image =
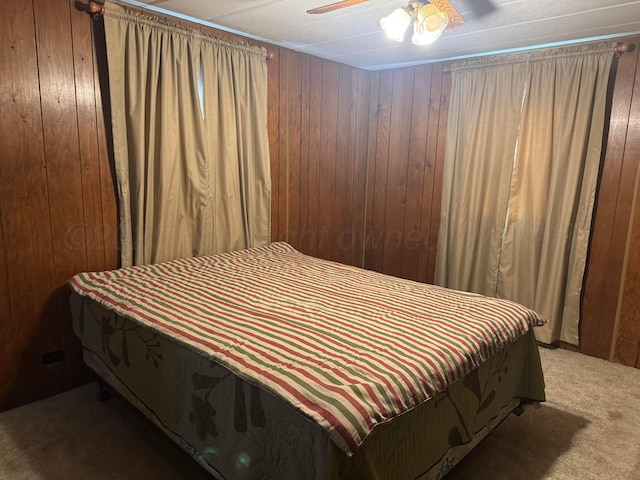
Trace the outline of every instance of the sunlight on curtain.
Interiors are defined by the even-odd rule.
[[[206,255],[269,243],[270,230],[270,178],[267,130],[267,80],[266,57],[264,49],[231,43],[182,28],[163,24],[156,19],[126,12],[120,6],[109,3],[104,17],[108,60],[115,165],[120,215],[121,266],[137,265],[193,256]]]
[[[538,340],[548,344],[560,340],[577,345],[581,294],[604,131],[607,85],[615,45],[606,43],[462,62],[452,68],[453,79],[444,169],[442,211],[436,263],[436,284],[513,300],[536,310],[549,320],[549,325],[535,331]]]

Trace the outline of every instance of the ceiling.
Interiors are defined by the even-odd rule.
[[[306,10],[338,1],[334,0],[123,0],[123,2],[147,8],[161,13],[175,15],[263,41],[330,60],[370,70],[375,70],[546,46],[610,38],[640,33],[640,1],[610,0],[490,0],[494,7],[492,12],[479,17],[474,14],[474,3],[482,0],[450,0],[452,4],[466,20],[465,24],[457,29],[445,31],[435,44],[424,46],[412,45],[409,31],[403,43],[397,43],[387,38],[380,28],[379,20],[398,7],[407,5],[407,0],[372,0],[320,15],[307,15]]]

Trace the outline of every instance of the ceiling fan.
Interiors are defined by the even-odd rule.
[[[433,43],[439,38],[443,31],[459,27],[465,23],[464,19],[448,0],[409,0],[408,5],[398,8],[379,21],[382,29],[391,40],[398,42],[403,42],[406,31],[411,23],[414,23],[414,31],[411,40],[414,45],[424,46]],[[364,2],[368,0],[342,0],[337,2],[308,10],[307,13],[314,14],[325,13]],[[474,18],[488,14],[495,9],[491,0],[473,0],[469,7],[474,6],[470,10]]]
[[[454,3],[461,3],[469,9],[475,19],[493,12],[496,8],[493,4],[492,0],[459,0]],[[312,14],[321,14],[326,13],[343,8],[366,2],[367,0],[342,0],[337,2],[308,10],[307,13]]]
[[[325,5],[320,7],[307,10],[307,13],[312,14],[321,14],[330,12],[335,10],[354,5],[368,1],[369,0],[344,0]]]

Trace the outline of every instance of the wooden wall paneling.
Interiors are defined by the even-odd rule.
[[[640,162],[640,59],[636,65],[636,71],[624,153],[623,165],[632,165],[636,170],[634,200],[631,206],[636,208],[632,213],[632,217],[627,244],[627,252],[626,271],[623,271],[624,278],[619,310],[618,328],[615,334],[615,343],[612,360],[630,366],[639,366],[640,358],[640,205],[639,201],[640,173],[638,169],[638,162]]]
[[[105,249],[102,217],[101,186],[99,164],[96,160],[99,154],[96,112],[96,95],[94,71],[93,41],[90,16],[74,7],[75,0],[69,0],[70,4],[74,73],[74,81],[77,109],[78,142],[80,159],[84,217],[82,225],[75,225],[67,235],[67,239],[71,244],[72,250],[84,248],[87,261],[87,271],[100,271],[106,269],[104,250]]]
[[[393,83],[393,71],[385,71],[380,73],[379,77],[376,127],[373,133],[375,140],[376,138],[373,183],[370,187],[371,194],[373,195],[372,216],[370,231],[367,268],[379,272],[383,270],[383,264],[385,229],[386,196],[390,152],[389,143],[390,135]]]
[[[310,167],[309,163],[310,123],[310,94],[309,90],[310,72],[310,55],[303,55],[301,60],[300,73],[301,82],[300,99],[300,113],[301,117],[300,130],[300,163],[298,197],[298,228],[299,232],[298,239],[298,248],[303,253],[307,252],[308,247],[309,227],[308,219],[309,197],[309,171]]]
[[[80,160],[79,137],[71,22],[71,2],[34,0],[38,65],[45,155],[54,265],[54,276],[56,287],[47,301],[43,315],[51,321],[58,323],[60,348],[65,353],[64,361],[46,365],[47,377],[52,384],[47,390],[52,393],[64,390],[77,383],[80,352],[79,344],[73,335],[69,298],[70,291],[65,282],[76,273],[87,270],[87,241],[84,227],[84,210],[82,172]]]
[[[280,61],[281,53],[280,49],[275,49],[274,57],[267,62],[268,76],[268,123],[267,127],[268,131],[270,158],[271,180],[271,240],[275,241],[280,239],[279,234],[279,207],[280,201],[279,178],[280,128],[279,106],[280,102],[279,94],[280,92]]]
[[[11,336],[14,334],[9,292],[9,286],[7,276],[6,250],[3,237],[2,206],[0,202],[0,409],[1,411],[9,390],[13,384],[16,374],[16,364],[13,360],[14,347],[12,347],[15,339]],[[2,95],[4,95],[4,89],[2,89]],[[0,139],[4,140],[1,134]]]
[[[428,281],[429,258],[431,241],[431,221],[433,213],[433,197],[436,168],[436,163],[440,116],[442,103],[440,99],[442,95],[442,68],[441,64],[434,64],[431,73],[431,89],[429,93],[428,116],[425,161],[424,183],[421,200],[423,206],[420,221],[420,247],[418,253],[418,271],[417,276],[418,280],[424,282]]]
[[[333,238],[334,230],[333,220],[336,208],[335,199],[336,186],[335,182],[336,160],[337,131],[338,97],[339,68],[337,63],[323,60],[322,77],[320,159],[319,193],[318,230],[318,257],[333,260],[334,252]]]
[[[322,81],[324,61],[315,57],[311,57],[309,68],[309,100],[308,161],[309,169],[308,183],[306,187],[307,192],[307,210],[306,215],[307,219],[306,244],[306,253],[312,256],[317,256],[319,249],[319,214],[321,206],[320,178],[324,173],[321,169],[321,158],[320,154],[322,109]]]
[[[414,68],[414,86],[412,94],[412,108],[407,173],[407,182],[405,212],[404,229],[402,234],[403,242],[402,262],[400,275],[404,278],[418,280],[419,262],[420,252],[426,253],[425,243],[421,241],[421,219],[423,214],[429,215],[431,209],[423,207],[423,192],[425,188],[425,177],[428,170],[426,166],[427,140],[430,132],[428,128],[429,122],[431,87],[433,65],[423,65]]]
[[[78,137],[77,111],[69,3],[56,4],[48,0],[34,0],[41,105],[48,191],[56,285],[63,285],[74,273],[87,270],[86,239],[84,229],[76,230],[84,221],[82,175]],[[78,237],[76,243],[68,237],[72,233]],[[68,309],[68,302],[64,297],[62,302]]]
[[[638,125],[636,107],[637,109],[637,97],[634,102],[634,92],[638,92],[638,64],[640,60],[637,49],[635,49],[635,67],[633,71],[633,87],[630,108],[624,120],[627,125],[621,168],[621,181],[618,191],[618,199],[615,212],[614,227],[612,234],[615,246],[609,253],[613,256],[611,261],[616,263],[609,266],[610,275],[620,279],[615,290],[609,281],[606,286],[605,293],[613,299],[615,298],[615,306],[614,315],[617,315],[619,306],[622,281],[625,274],[624,266],[627,249],[627,239],[630,233],[630,226],[633,220],[634,214],[632,207],[639,164],[638,157],[639,149],[633,144],[638,132],[632,128]],[[614,349],[616,331],[612,331],[611,335],[610,356]],[[624,327],[630,327],[629,322],[625,322]],[[629,361],[629,365],[635,365],[635,361]]]
[[[442,63],[383,72],[377,75],[377,90],[376,116],[370,120],[369,136],[376,139],[370,143],[367,200],[371,204],[366,223],[365,267],[392,275],[432,282],[437,242],[445,135],[450,91],[450,77],[444,81]]]
[[[364,215],[364,223],[361,267],[368,269],[372,269],[373,261],[373,237],[374,233],[373,228],[375,188],[376,171],[377,145],[378,141],[377,134],[380,105],[380,72],[373,72],[369,78],[370,87],[369,92],[370,96],[369,101],[369,115],[367,129],[366,179],[365,188]]]
[[[352,79],[353,68],[345,65],[340,65],[338,70],[337,109],[336,158],[334,181],[335,194],[333,200],[334,205],[333,226],[333,236],[331,240],[333,247],[332,259],[341,263],[348,264],[351,250],[351,220],[352,212],[350,207],[351,203],[352,187],[353,159],[349,157],[349,151],[350,141],[353,141],[352,128],[354,124],[352,117],[353,108]]]
[[[369,141],[368,137],[371,94],[371,74],[363,70],[354,71],[353,94],[356,104],[354,109],[355,125],[351,143],[349,157],[353,159],[353,193],[351,198],[352,218],[351,229],[353,233],[350,263],[355,266],[363,266],[364,238],[366,230],[366,223],[365,214],[367,195],[367,165]]]
[[[279,143],[278,160],[279,164],[278,169],[277,185],[278,193],[278,203],[277,207],[278,211],[278,234],[275,240],[287,241],[287,230],[288,182],[288,150],[289,146],[288,135],[288,98],[287,94],[288,88],[288,70],[289,54],[288,50],[282,49],[280,54],[279,71],[279,86],[280,90],[279,97],[279,135],[280,139]]]
[[[621,56],[618,60],[612,104],[607,148],[597,195],[589,259],[587,269],[582,308],[580,348],[581,352],[602,358],[609,358],[613,335],[627,234],[635,176],[630,170],[634,168],[631,161],[624,162],[624,151],[638,55],[638,48]]]
[[[345,183],[342,224],[339,229],[340,233],[337,246],[340,250],[340,256],[339,261],[345,264],[353,265],[354,250],[360,236],[361,226],[355,231],[353,227],[354,217],[357,213],[354,209],[354,196],[364,197],[364,189],[358,190],[358,184],[356,178],[358,166],[356,155],[358,148],[357,128],[358,124],[358,99],[359,69],[343,66],[341,70],[340,81],[348,96],[348,109],[345,114],[345,118],[340,117],[345,126],[344,138],[345,144],[341,145],[340,138],[338,148],[338,165],[343,170],[337,169],[336,174],[338,178],[343,175]],[[346,75],[342,75],[344,68]],[[339,123],[338,128],[342,128]]]
[[[404,227],[407,196],[407,176],[411,131],[411,125],[415,68],[394,69],[393,76],[393,82],[390,131],[389,136],[389,155],[386,182],[386,202],[384,214],[384,231],[382,272],[398,277],[402,276],[402,257],[404,246]]]
[[[46,381],[42,374],[40,354],[59,348],[59,334],[56,319],[43,316],[44,307],[55,285],[51,226],[48,214],[49,210],[45,159],[34,24],[33,2],[2,2],[0,9],[0,64],[4,67],[1,83],[2,114],[0,118],[0,142],[3,158],[0,162],[0,200],[7,285],[11,286],[9,292],[11,318],[3,318],[1,337],[11,342],[3,341],[0,362],[9,366],[4,378],[0,379],[0,409],[8,408],[34,398],[39,387],[35,385],[39,380]]]
[[[444,158],[445,152],[446,136],[449,108],[449,102],[451,91],[451,75],[443,73],[438,72],[442,79],[442,88],[440,96],[435,98],[440,104],[440,110],[438,118],[437,130],[438,134],[434,162],[434,175],[432,201],[430,206],[431,210],[431,217],[429,235],[429,252],[426,276],[426,283],[434,283],[434,276],[437,247],[437,243],[440,218]],[[442,69],[442,64],[440,64],[438,69]]]
[[[286,120],[287,126],[286,140],[287,150],[287,176],[286,180],[287,188],[287,240],[294,248],[299,249],[300,231],[299,223],[300,209],[300,186],[301,140],[301,91],[302,87],[301,82],[302,54],[287,50],[287,91],[286,95],[287,101]]]
[[[634,217],[632,234],[630,239],[631,245],[625,275],[620,308],[619,325],[615,337],[615,345],[612,360],[625,365],[637,367],[640,349],[640,294],[640,256],[640,209],[636,208]]]

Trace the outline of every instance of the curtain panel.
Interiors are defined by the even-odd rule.
[[[605,43],[578,46],[462,62],[452,66],[452,88],[443,177],[442,213],[436,262],[436,284],[513,300],[536,310],[550,322],[535,333],[540,342],[549,343],[559,340],[578,345],[581,295],[604,132],[607,88],[615,44]]]
[[[148,264],[178,258],[212,254],[266,244],[270,234],[270,175],[267,130],[267,76],[265,49],[228,42],[180,27],[167,25],[153,18],[127,12],[120,6],[109,3],[104,14],[111,106],[116,180],[118,192],[121,266]]]

